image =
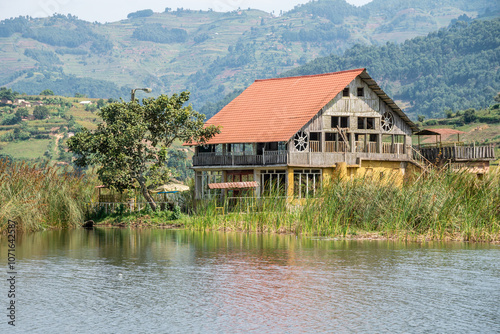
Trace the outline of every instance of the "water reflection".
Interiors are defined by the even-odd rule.
[[[24,235],[18,240],[19,282],[19,320],[16,329],[21,332],[180,332],[455,332],[500,332],[499,306],[500,252],[499,246],[453,243],[409,244],[397,242],[338,241],[290,236],[160,230],[97,229],[91,230],[52,231]],[[2,238],[0,245],[2,257],[6,254],[6,242]]]

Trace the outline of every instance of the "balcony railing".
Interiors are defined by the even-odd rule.
[[[369,153],[378,153],[378,146],[377,142],[367,142],[366,145],[364,141],[357,141],[355,142],[356,146],[356,152]]]
[[[473,145],[463,146],[452,146],[430,147],[417,147],[417,149],[423,157],[432,162],[447,160],[458,161],[490,160],[495,160],[494,145],[477,146]]]
[[[391,154],[405,154],[404,149],[404,144],[402,143],[382,143],[382,153]]]
[[[199,153],[193,157],[193,166],[234,166],[257,165],[268,165],[287,164],[287,153],[282,151],[267,151],[260,155],[226,154],[224,155],[220,153]]]
[[[346,152],[348,151],[346,142],[340,141],[336,142],[334,141],[325,141],[325,152],[327,153]]]

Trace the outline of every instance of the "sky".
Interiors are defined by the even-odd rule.
[[[178,8],[197,10],[207,10],[210,8],[216,11],[230,11],[240,8],[245,9],[247,8],[260,9],[271,13],[274,9],[275,14],[279,14],[280,10],[287,11],[292,9],[298,4],[303,4],[308,2],[308,0],[193,0],[169,0],[165,1],[157,0],[126,1],[120,0],[12,0],[0,0],[0,20],[18,16],[45,17],[50,16],[55,13],[76,15],[80,19],[92,22],[97,21],[102,23],[119,21],[126,18],[129,13],[144,9],[151,9],[155,12],[163,12],[167,6],[174,10]],[[360,6],[369,2],[372,0],[347,0],[347,2],[358,6]]]

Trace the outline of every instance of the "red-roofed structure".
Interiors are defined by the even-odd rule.
[[[185,144],[196,146],[193,164],[196,174],[196,198],[215,196],[234,196],[251,191],[241,192],[226,186],[227,181],[256,182],[255,196],[260,196],[275,191],[287,196],[308,197],[328,178],[336,172],[347,177],[362,174],[368,174],[380,178],[390,175],[396,175],[399,183],[408,169],[425,167],[415,160],[411,136],[418,128],[368,74],[364,68],[338,72],[304,76],[257,80],[209,120],[205,124],[220,126],[222,131],[204,145]]]

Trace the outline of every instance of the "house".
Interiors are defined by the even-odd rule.
[[[314,193],[321,184],[336,173],[349,177],[356,175],[366,175],[377,178],[394,175],[401,181],[407,170],[419,165],[413,158],[411,135],[419,129],[382,90],[363,68],[324,74],[261,80],[256,81],[205,124],[221,125],[221,132],[202,146],[196,146],[192,164],[196,174],[195,180],[196,198],[204,198],[214,195],[238,196],[247,193],[257,196],[276,190],[285,196],[306,197]]]
[[[1,104],[6,105],[11,105],[13,104],[12,101],[6,98],[2,98],[0,101]]]
[[[31,107],[31,106],[30,102],[27,101],[23,99],[16,99],[14,102],[14,104],[20,107]]]

